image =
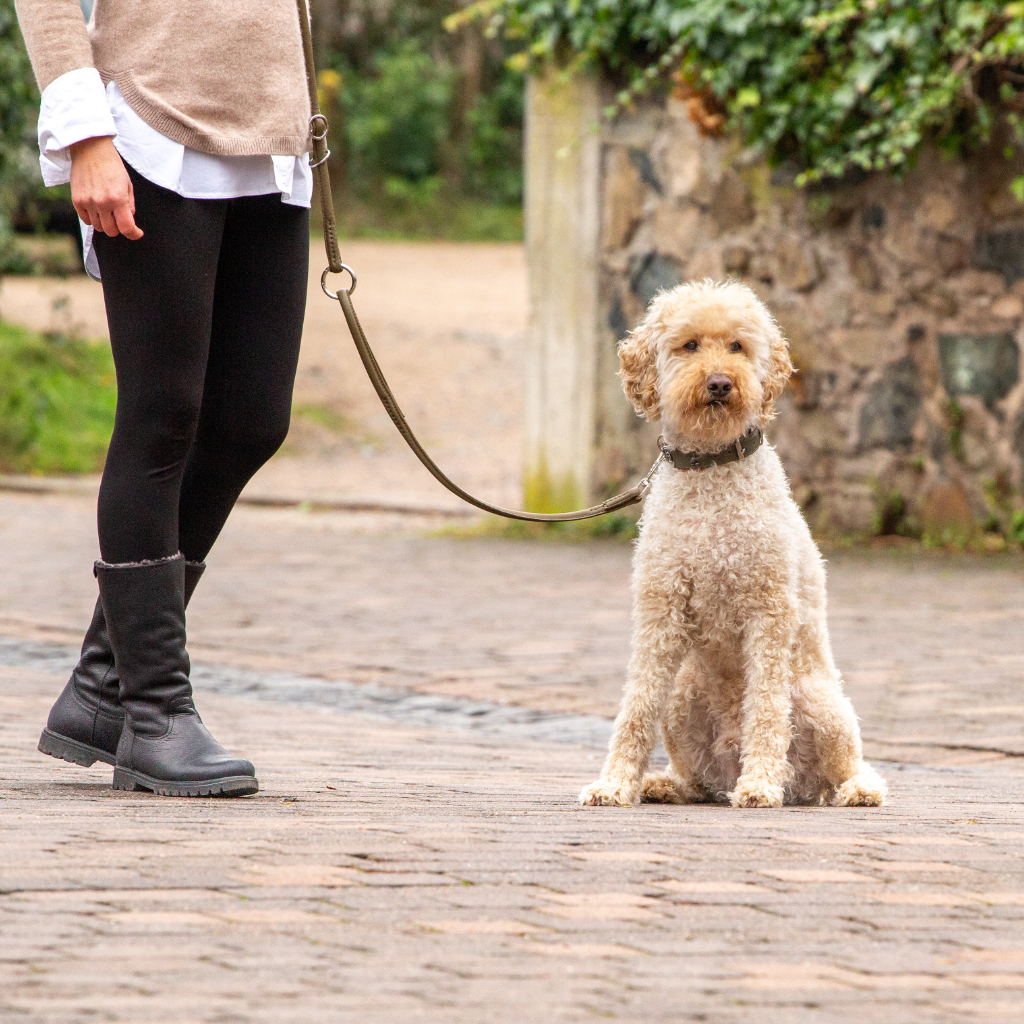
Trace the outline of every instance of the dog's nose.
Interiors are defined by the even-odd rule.
[[[733,388],[733,383],[732,378],[725,374],[713,374],[707,378],[706,387],[711,397],[715,399],[721,399],[727,397]]]

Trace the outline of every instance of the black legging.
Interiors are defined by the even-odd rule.
[[[279,194],[224,200],[187,199],[151,183],[129,167],[136,199],[136,221],[146,234],[138,241],[95,235],[118,387],[116,419],[99,495],[98,526],[102,559],[112,564],[162,558],[180,551],[188,560],[204,560],[245,484],[281,445],[287,433],[305,306],[309,249],[308,210],[282,203]]]

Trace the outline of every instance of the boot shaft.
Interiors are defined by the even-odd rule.
[[[185,645],[185,561],[180,555],[154,562],[118,564],[96,563],[96,571],[110,644],[115,657],[120,684],[119,691],[120,702],[132,720],[134,733],[158,737],[167,731],[171,714],[195,713],[189,676],[190,665]]]
[[[108,634],[102,599],[98,596],[92,619],[84,637],[79,661],[72,675],[71,682],[80,698],[89,706],[103,705],[117,708],[119,701],[119,680],[115,665],[115,660]],[[186,608],[206,568],[205,562],[194,562],[185,560],[184,565],[184,604]]]

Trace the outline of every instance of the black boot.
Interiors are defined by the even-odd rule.
[[[179,555],[161,561],[112,565],[97,561],[96,571],[110,639],[120,678],[120,701],[126,716],[117,750],[113,784],[115,789],[143,789],[170,796],[243,795],[259,791],[254,769],[249,761],[231,757],[207,731],[193,705],[185,640],[184,591],[184,559]]]
[[[47,724],[40,737],[38,748],[41,752],[70,762],[88,767],[98,760],[111,765],[115,764],[116,752],[124,720],[124,713],[119,700],[119,680],[110,644],[101,600],[97,599],[92,620],[85,636],[79,661],[68,682],[49,713]],[[206,567],[205,563],[185,561],[185,603],[186,607]]]

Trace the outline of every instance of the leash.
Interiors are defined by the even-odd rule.
[[[464,501],[482,510],[509,519],[538,522],[567,522],[591,519],[640,503],[649,491],[654,473],[670,457],[670,450],[664,447],[644,478],[634,487],[590,508],[560,514],[543,514],[503,508],[474,497],[451,480],[435,463],[416,438],[389,386],[358,319],[352,300],[357,282],[355,271],[343,262],[337,237],[336,220],[327,161],[330,155],[327,145],[328,121],[320,109],[307,0],[297,0],[311,111],[309,124],[312,146],[310,161],[319,194],[325,247],[328,265],[321,275],[321,288],[326,296],[339,302],[350,333],[365,370],[380,400],[400,434],[423,465],[440,484]],[[327,275],[347,273],[351,282],[349,288],[331,292],[327,286]]]

